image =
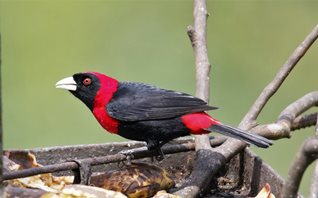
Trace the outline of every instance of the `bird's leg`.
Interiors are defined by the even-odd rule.
[[[162,142],[149,140],[148,142],[147,140],[147,146],[148,150],[156,150],[159,155],[156,158],[156,160],[160,161],[164,159],[165,158],[164,154],[161,149],[161,146],[165,144],[167,142]]]
[[[160,155],[156,156],[156,160],[161,161],[165,158],[165,156],[162,150],[161,151],[161,147],[159,147],[158,146],[157,151],[159,154]]]

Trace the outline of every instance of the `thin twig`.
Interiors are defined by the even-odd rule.
[[[256,124],[255,122],[258,116],[263,108],[271,97],[275,94],[294,67],[298,62],[304,55],[306,52],[315,41],[318,37],[318,25],[316,25],[312,31],[304,40],[295,50],[292,54],[287,60],[275,77],[264,89],[251,107],[250,109],[241,122],[239,126],[240,128],[244,129],[248,129],[252,127],[252,126]]]

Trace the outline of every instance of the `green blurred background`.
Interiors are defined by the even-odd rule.
[[[78,71],[100,71],[121,80],[146,82],[165,88],[172,89],[194,94],[195,90],[195,76],[193,52],[185,28],[192,23],[193,2],[189,0],[171,1],[20,1],[0,0],[0,7],[2,46],[3,115],[4,121],[4,148],[27,148],[77,144],[103,143],[113,141],[121,141],[125,139],[107,133],[101,128],[89,111],[82,103],[66,91],[55,89],[55,82]],[[208,43],[210,59],[212,63],[210,104],[220,107],[218,111],[210,112],[216,117],[226,123],[236,126],[264,87],[273,77],[280,67],[295,48],[318,22],[317,1],[208,1],[208,9],[211,14],[208,21]],[[308,52],[291,74],[279,91],[266,106],[259,119],[260,123],[273,122],[284,107],[310,91],[317,90],[318,42]],[[276,141],[274,146],[266,150],[252,148],[280,174],[285,177],[295,153],[306,137],[313,136],[314,128],[294,132],[292,138]],[[302,182],[301,192],[307,196],[313,165]]]

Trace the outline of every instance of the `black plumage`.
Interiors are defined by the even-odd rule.
[[[118,84],[118,89],[114,94],[112,99],[107,106],[107,111],[110,116],[116,119],[123,121],[140,121],[173,118],[186,114],[211,110],[218,108],[209,106],[206,102],[200,99],[187,94],[163,89],[153,86],[141,83],[123,82]]]

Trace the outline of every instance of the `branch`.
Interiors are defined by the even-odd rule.
[[[318,196],[318,160],[316,160],[316,163],[313,175],[312,176],[312,181],[311,183],[309,197],[312,198],[317,198]],[[316,124],[315,133],[316,131],[316,137],[318,140],[318,124]],[[317,120],[318,122],[318,118],[317,116]]]
[[[297,197],[297,194],[300,183],[303,175],[308,166],[316,159],[318,158],[318,139],[316,138],[309,138],[311,139],[307,139],[298,152],[294,161],[291,166],[289,170],[288,175],[283,188],[282,193],[282,198],[292,198]]]
[[[311,92],[302,97],[286,107],[280,114],[276,122],[271,124],[261,125],[255,127],[251,130],[254,131],[258,134],[264,136],[268,138],[273,139],[289,138],[291,135],[291,131],[298,128],[303,127],[311,126],[316,123],[317,113],[311,114],[304,116],[298,116],[302,113],[313,107],[318,105],[318,92]]]
[[[297,116],[306,111],[310,108],[318,105],[318,92],[312,92],[307,94],[298,100],[291,104],[283,110],[279,116],[278,121],[278,123],[282,123],[286,125],[290,128],[291,128],[293,121]]]
[[[241,122],[239,126],[239,127],[243,129],[247,129],[251,128],[251,126],[255,125],[256,120],[261,111],[269,100],[276,92],[282,84],[294,67],[298,62],[304,55],[310,47],[315,41],[318,37],[318,25],[316,25],[312,31],[304,40],[295,50],[282,67],[275,77],[264,89],[252,106]]]
[[[297,193],[303,174],[307,168],[314,160],[318,158],[318,128],[317,121],[318,117],[316,112],[316,138],[312,138],[307,140],[297,154],[296,158],[293,163],[289,170],[288,176],[285,183],[282,193],[283,197],[296,197]],[[291,128],[294,119],[301,113],[309,109],[310,107],[318,105],[318,92],[313,92],[306,95],[302,98],[290,105],[280,114],[278,122],[290,128]],[[313,178],[311,189],[311,193],[310,193],[312,197],[317,197],[318,193],[318,181],[316,177],[318,176],[318,165],[316,165],[316,169]],[[310,115],[315,115],[314,113]]]
[[[187,32],[191,42],[194,51],[196,68],[196,96],[202,99],[208,103],[209,99],[209,76],[211,65],[208,58],[206,35],[208,11],[207,10],[206,0],[194,0],[194,10],[193,14],[194,22],[194,26],[188,26]],[[184,184],[182,189],[174,193],[182,197],[197,197],[198,195],[206,190],[212,178],[210,175],[214,175],[215,173],[213,169],[210,168],[214,166],[214,164],[223,163],[224,159],[221,155],[219,159],[212,158],[213,154],[212,149],[209,143],[208,135],[199,135],[195,137],[195,141],[196,157],[194,168],[190,176]]]
[[[206,23],[208,15],[207,8],[205,0],[194,0],[194,10],[193,14],[194,22],[194,26],[188,26],[188,30],[187,32],[191,42],[194,52],[195,57],[196,73],[196,97],[200,98],[208,103],[209,99],[209,75],[211,66],[208,58],[206,37],[206,33],[207,25]],[[196,150],[203,149],[211,149],[208,138],[208,135],[200,135],[195,137],[196,146]]]

